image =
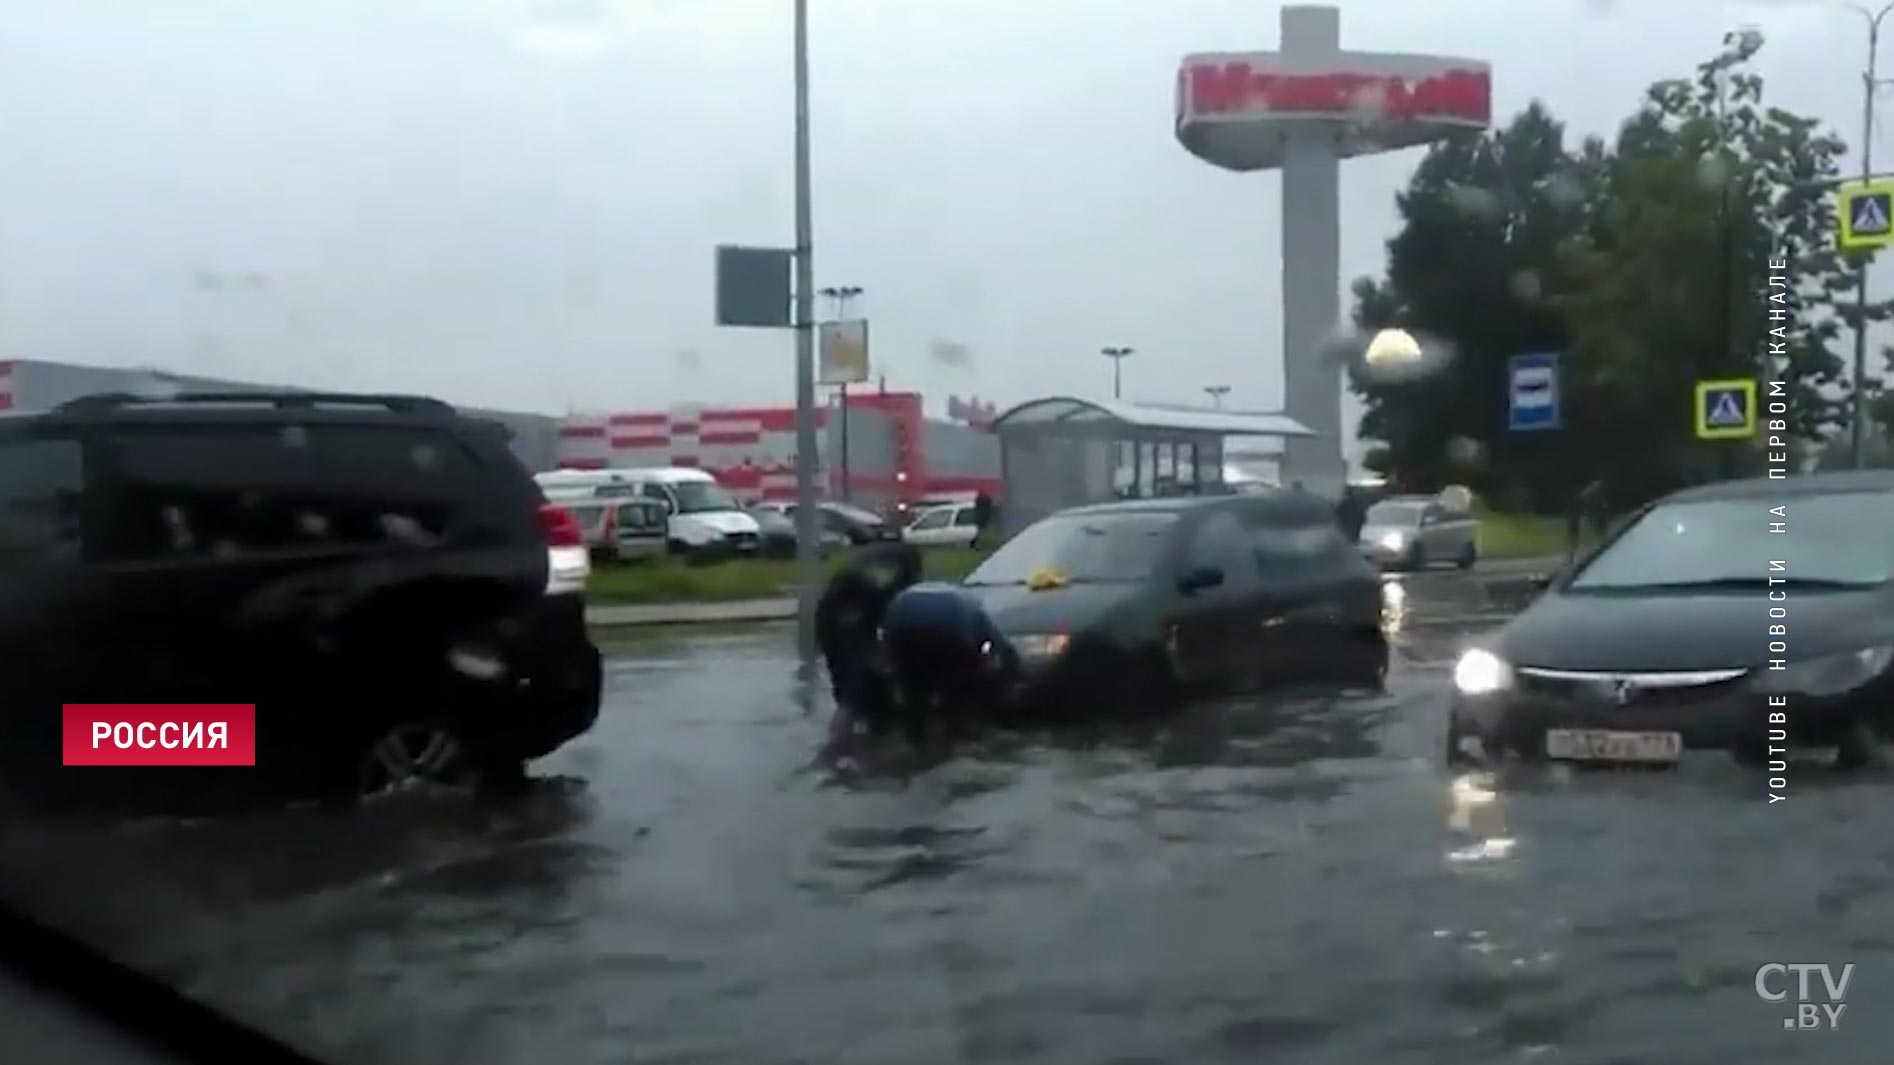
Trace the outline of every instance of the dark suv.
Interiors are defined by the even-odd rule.
[[[601,659],[585,628],[582,588],[554,572],[555,555],[582,544],[572,516],[547,503],[496,423],[467,418],[441,402],[412,396],[271,394],[191,394],[159,400],[94,395],[43,413],[0,417],[0,783],[13,793],[150,798],[272,793],[285,797],[360,796],[418,780],[518,782],[524,763],[587,731],[598,717]],[[76,703],[121,704],[255,704],[257,769],[61,768],[61,706]]]

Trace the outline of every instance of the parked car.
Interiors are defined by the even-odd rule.
[[[715,557],[727,554],[751,554],[760,548],[760,529],[741,503],[704,470],[681,467],[655,467],[551,471],[534,477],[549,499],[561,501],[595,498],[644,498],[660,501],[671,509],[668,524],[668,549],[677,554]]]
[[[762,532],[764,552],[779,557],[793,557],[796,546],[796,530],[793,515],[793,504],[775,501],[765,501],[748,508],[749,513],[756,519]],[[825,556],[838,547],[848,547],[851,541],[844,535],[820,524],[817,531],[819,552]]]
[[[1421,570],[1436,562],[1451,562],[1464,570],[1474,567],[1479,553],[1479,521],[1467,511],[1454,508],[1432,496],[1405,495],[1385,498],[1367,508],[1360,536],[1361,551],[1379,565],[1409,570]]]
[[[824,531],[851,545],[900,540],[900,533],[880,516],[870,511],[845,503],[833,501],[819,503]],[[793,503],[782,504],[782,512],[793,522],[797,508]]]
[[[591,556],[602,561],[619,562],[634,561],[665,554],[668,549],[668,530],[669,508],[663,501],[644,498],[576,500],[566,505],[580,524]]]
[[[969,576],[963,585],[1011,644],[1022,665],[1016,696],[1021,706],[1064,708],[1163,703],[1177,696],[1217,694],[1285,682],[1333,680],[1380,684],[1388,664],[1379,575],[1342,536],[1329,505],[1309,495],[1275,492],[1112,503],[1063,511],[1035,522],[1002,546]]]
[[[919,546],[971,546],[979,531],[976,521],[976,508],[972,503],[939,506],[920,512],[900,534],[904,541]]]
[[[0,754],[8,786],[78,784],[77,775],[61,776],[61,704],[255,704],[256,769],[86,769],[84,796],[197,797],[234,788],[247,794],[359,796],[419,782],[517,781],[523,764],[589,730],[599,710],[602,664],[584,622],[582,534],[572,514],[544,499],[496,423],[463,417],[446,404],[423,398],[313,394],[202,394],[150,401],[127,396],[90,396],[49,412],[0,418],[0,676]]]
[[[1894,718],[1894,471],[1863,471],[1723,482],[1684,490],[1649,505],[1597,550],[1549,582],[1544,594],[1490,638],[1465,651],[1454,667],[1455,700],[1446,741],[1450,761],[1487,763],[1509,759],[1676,764],[1689,749],[1723,750],[1750,766],[1799,748],[1834,748],[1842,767],[1866,764]],[[1777,536],[1773,522],[1792,531]]]

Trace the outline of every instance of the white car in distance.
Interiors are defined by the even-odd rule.
[[[978,532],[973,503],[935,506],[920,511],[902,532],[903,541],[914,546],[972,546]]]

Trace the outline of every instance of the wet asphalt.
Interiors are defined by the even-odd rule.
[[[1481,1062],[1887,1062],[1894,984],[1894,778],[1799,769],[1788,802],[1767,806],[1761,780],[1714,756],[1694,756],[1676,771],[1454,775],[1443,766],[1445,691],[1453,651],[1515,607],[1450,574],[1406,579],[1387,694],[1292,693],[1200,707],[1160,726],[1090,735],[996,735],[946,754],[875,748],[824,754],[830,708],[798,706],[787,630],[679,631],[610,641],[609,704],[595,732],[536,767],[545,779],[519,804],[487,805],[456,795],[402,796],[347,815],[296,810],[215,823],[12,829],[0,844],[0,891],[197,995],[333,1061],[363,1063],[808,1063]],[[1782,1031],[1790,1005],[1759,1000],[1753,974],[1768,962],[1855,964],[1838,1032]]]

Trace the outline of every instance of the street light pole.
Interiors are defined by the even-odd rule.
[[[798,652],[804,684],[813,681],[816,657],[815,614],[821,576],[817,539],[816,457],[813,257],[808,39],[808,0],[794,0],[793,14],[795,280],[796,382],[796,568],[798,595]]]
[[[1102,354],[1113,361],[1113,399],[1118,400],[1122,398],[1122,388],[1121,367],[1123,359],[1133,354],[1134,349],[1129,347],[1106,347],[1101,349]]]
[[[1853,467],[1859,469],[1864,465],[1865,428],[1867,417],[1866,367],[1867,317],[1867,275],[1872,253],[1869,257],[1864,257],[1858,270],[1855,305],[1856,315],[1854,338],[1851,456]],[[1864,98],[1861,151],[1861,175],[1864,182],[1872,179],[1872,143],[1875,95],[1882,83],[1876,76],[1879,31],[1883,20],[1894,7],[1893,1],[1875,11],[1853,4],[1848,5],[1863,16],[1868,24],[1868,48],[1867,65],[1862,74]]]
[[[841,495],[844,502],[851,502],[849,441],[848,380],[837,381],[840,414],[839,439],[839,453]],[[839,322],[845,319],[848,302],[863,293],[861,286],[828,286],[820,290],[820,294],[833,300],[835,304],[834,320]]]
[[[1227,385],[1204,386],[1204,391],[1212,397],[1213,405],[1216,409],[1222,409],[1223,397],[1231,391],[1231,387]]]

